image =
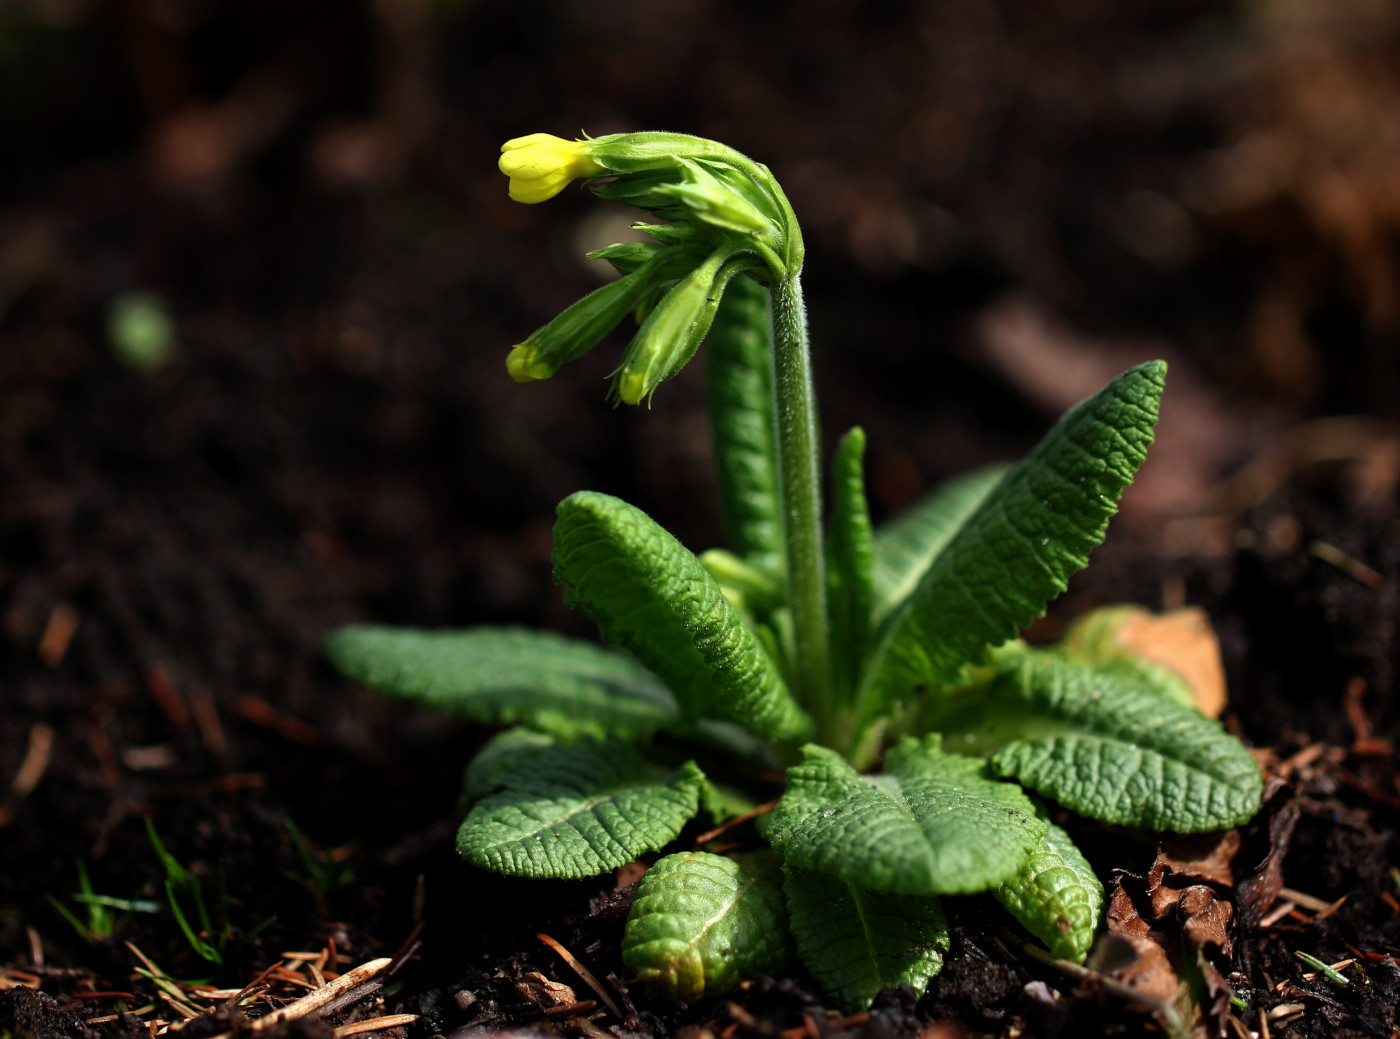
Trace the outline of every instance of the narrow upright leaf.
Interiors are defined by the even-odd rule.
[[[843,697],[852,695],[863,659],[870,620],[872,597],[872,535],[862,467],[866,434],[857,426],[847,433],[838,446],[832,468],[832,512],[826,544],[828,599],[835,685]]]
[[[781,970],[791,956],[786,907],[772,852],[746,857],[743,862],[701,851],[666,855],[649,868],[639,885],[627,922],[622,947],[622,960],[654,996],[689,1001],[724,993],[744,979]]]
[[[579,878],[612,870],[668,843],[696,813],[705,776],[692,761],[670,774],[643,758],[632,746],[616,741],[589,741],[570,745],[546,745],[533,748],[515,747],[509,760],[496,762],[489,777],[491,791],[477,801],[458,831],[457,850],[471,864],[513,876]],[[476,777],[476,787],[486,786],[485,777]]]
[[[435,631],[351,624],[336,631],[326,641],[325,650],[332,663],[350,679],[381,692],[417,701],[465,719],[494,724],[521,723],[568,738],[587,735],[638,738],[680,718],[673,696],[661,681],[634,660],[614,651],[544,632],[510,628],[483,628]]]
[[[994,895],[1034,936],[1040,939],[1055,957],[1081,963],[1093,943],[1104,903],[1103,887],[1090,865],[1065,831],[1052,823],[1048,823],[1047,831],[1032,854],[1015,877],[995,890]]]
[[[867,1010],[876,995],[886,987],[911,986],[919,995],[941,969],[950,945],[946,922],[936,897],[885,894],[864,890],[843,881],[786,865],[784,884],[792,931],[802,963],[843,1011],[852,1012]]]
[[[783,530],[779,502],[773,386],[771,331],[767,308],[767,291],[750,277],[740,276],[729,284],[711,328],[707,349],[707,379],[722,520],[727,533],[738,554],[753,565],[773,575],[782,574]]]
[[[1007,670],[982,688],[959,694],[929,723],[943,731],[945,744],[956,751],[990,755],[992,768],[1080,813],[1115,824],[1181,832],[1197,832],[1243,824],[1257,812],[1261,794],[1260,769],[1244,746],[1214,721],[1117,672],[1076,664],[1053,652],[1031,652],[1009,660]]]
[[[909,509],[875,531],[873,546],[874,619],[878,621],[887,610],[901,603],[909,596],[942,549],[987,495],[1012,468],[1008,465],[994,465],[945,480]]]
[[[1066,589],[1068,577],[1087,563],[1088,554],[1102,539],[1123,488],[1130,483],[1151,442],[1166,365],[1158,360],[1132,368],[1095,396],[1072,408],[1035,448],[982,501],[940,551],[912,594],[890,613],[882,630],[867,705],[875,709],[918,688],[937,687],[956,680],[968,663],[980,663],[988,646],[1003,642],[1043,612],[1046,602]]]
[[[595,492],[577,492],[560,503],[555,531],[555,578],[567,585],[566,602],[584,606],[596,620],[606,640],[627,650],[668,684],[687,717],[733,721],[768,737],[800,736],[810,724],[761,645],[698,559],[644,513],[616,498]]]
[[[910,895],[970,893],[986,890],[1012,878],[1046,829],[1029,798],[1015,785],[984,778],[982,761],[942,752],[936,734],[919,741],[907,738],[888,754],[885,774],[861,776],[837,752],[811,744],[803,748],[804,762],[787,770],[787,791],[768,818],[765,836],[796,868],[810,870],[868,890]]]

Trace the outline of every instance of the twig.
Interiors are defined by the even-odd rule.
[[[554,950],[600,998],[617,1019],[622,1020],[622,1015],[616,1004],[594,975],[561,944],[551,937],[543,933],[537,933],[536,937]]]
[[[695,846],[698,847],[711,841],[728,830],[772,810],[777,804],[777,798],[751,810],[695,838]]]
[[[248,1027],[253,1030],[265,1029],[292,1019],[299,1018],[320,1010],[367,982],[393,962],[387,957],[373,960],[346,972],[325,986],[263,1017],[253,1020]]]
[[[379,1017],[349,1024],[335,1028],[333,1032],[334,1039],[343,1039],[348,1036],[410,1024],[419,1020],[419,1015],[409,1014],[399,1014]]]
[[[13,798],[17,800],[25,798],[37,786],[48,767],[54,740],[54,730],[46,724],[39,722],[32,725],[24,758],[10,785],[10,791]]]
[[[1278,892],[1279,896],[1315,913],[1319,913],[1330,908],[1332,903],[1311,895],[1286,887],[1281,887]]]
[[[1336,567],[1362,583],[1372,588],[1379,588],[1384,582],[1384,576],[1378,571],[1331,544],[1320,540],[1315,540],[1308,549],[1315,557]]]
[[[66,602],[59,602],[54,607],[49,617],[39,643],[37,652],[41,661],[49,668],[56,668],[61,664],[79,624],[79,616],[76,610]]]

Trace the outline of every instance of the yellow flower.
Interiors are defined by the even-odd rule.
[[[515,201],[534,204],[551,199],[576,178],[593,176],[605,170],[590,157],[588,141],[570,141],[544,133],[536,133],[508,141],[503,145],[499,165],[500,171],[510,177],[509,196]]]

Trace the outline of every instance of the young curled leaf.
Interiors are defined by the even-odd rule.
[[[513,876],[580,878],[612,870],[670,842],[697,811],[705,777],[693,761],[670,773],[642,757],[632,746],[615,741],[589,741],[570,745],[517,746],[497,759],[488,777],[468,777],[477,790],[489,785],[494,790],[479,799],[462,824],[457,839],[458,852],[471,864]]]
[[[940,971],[950,945],[946,921],[936,897],[901,896],[867,891],[843,881],[788,866],[784,867],[784,886],[793,933],[801,961],[826,992],[844,1011],[853,1012],[868,1009],[875,996],[886,987],[910,986],[921,995],[930,979]]]
[[[566,602],[584,606],[596,620],[606,640],[627,650],[668,684],[687,717],[732,721],[768,738],[800,736],[810,725],[768,655],[698,559],[643,512],[616,498],[595,492],[578,492],[560,503],[555,531],[555,578],[567,585]]]
[[[623,961],[648,991],[658,997],[690,1001],[727,992],[741,980],[780,970],[792,955],[785,904],[775,861],[768,855],[747,857],[743,862],[701,851],[666,855],[650,868],[639,885],[628,920],[622,946]]]
[[[784,552],[782,519],[779,505],[776,416],[774,412],[771,327],[767,307],[767,291],[748,275],[734,278],[720,302],[707,347],[706,372],[721,516],[727,536],[740,556],[751,565],[775,575],[782,572]]]
[[[865,653],[871,613],[873,553],[871,523],[866,498],[863,465],[866,437],[861,427],[854,427],[841,439],[832,463],[832,507],[826,545],[828,608],[832,638],[832,654],[834,681],[842,699],[847,700],[853,695]]]
[[[1040,939],[1054,956],[1074,962],[1082,962],[1093,942],[1104,905],[1103,887],[1090,865],[1065,831],[1052,823],[1047,823],[1047,831],[1015,877],[994,890],[995,897],[1036,937]]]

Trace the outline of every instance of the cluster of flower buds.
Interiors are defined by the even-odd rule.
[[[631,312],[640,325],[613,377],[613,395],[626,404],[649,400],[657,387],[691,360],[710,327],[728,282],[737,275],[753,276],[764,282],[795,277],[802,263],[803,245],[798,226],[783,192],[766,167],[717,142],[675,133],[644,132],[570,141],[541,133],[511,140],[503,146],[499,169],[510,177],[510,198],[532,204],[552,198],[575,179],[589,178],[592,189],[600,198],[637,207],[656,220],[633,225],[655,240],[615,244],[588,254],[611,262],[620,277],[587,295],[512,349],[506,361],[509,374],[520,383],[548,378],[563,364],[584,354]]]

